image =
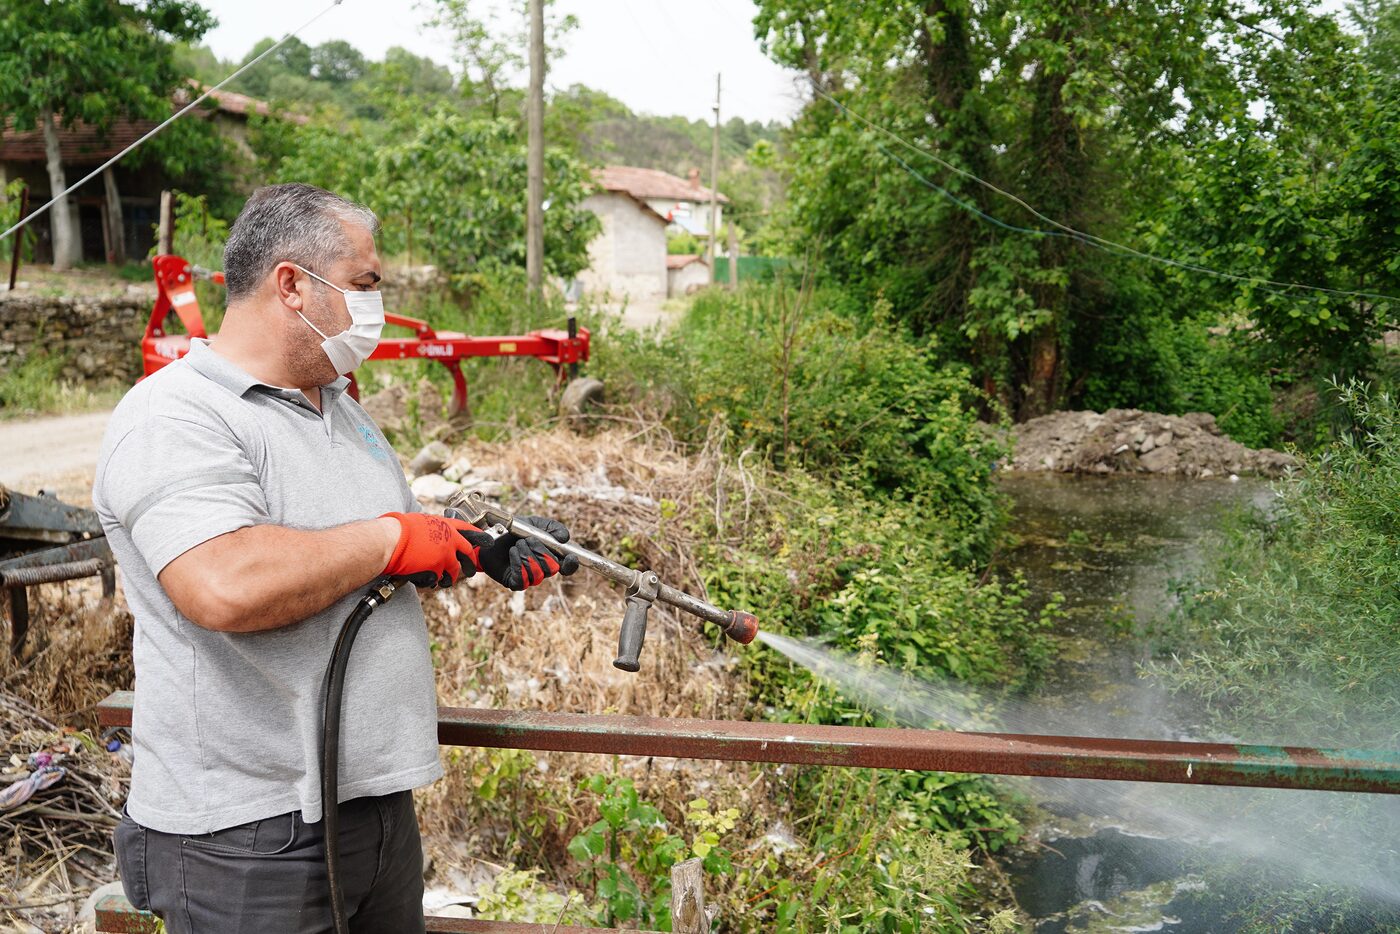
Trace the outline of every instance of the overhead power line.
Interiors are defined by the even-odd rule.
[[[328,6],[253,59],[236,70],[214,86],[210,87],[180,110],[130,144],[91,172],[56,195],[43,205],[0,234],[1,241],[18,231],[46,212],[58,201],[66,197],[116,163],[127,154],[148,141],[224,86],[251,68],[335,7],[341,4],[344,0],[333,0]]]
[[[1139,259],[1236,282],[1258,285],[1277,295],[1297,290],[1354,298],[1362,298],[1390,302],[1400,302],[1400,297],[1367,291],[1337,289],[1297,282],[1274,280],[1258,276],[1236,274],[1194,263],[1157,255],[1074,228],[1045,215],[1021,198],[920,146],[854,111],[820,87],[812,85],[816,94],[828,101],[849,118],[895,141],[905,148],[1011,201],[1054,229],[1048,230],[1023,227],[1007,223],[985,212],[923,176],[902,159],[877,143],[875,147],[899,164],[915,179],[958,206],[999,227],[1023,234],[1067,237],[1116,256]]]

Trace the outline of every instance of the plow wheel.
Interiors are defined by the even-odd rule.
[[[570,381],[560,397],[559,409],[561,417],[570,422],[577,423],[585,420],[602,406],[604,399],[604,383],[588,376]]]

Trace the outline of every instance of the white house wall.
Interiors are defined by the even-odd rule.
[[[579,280],[585,291],[595,295],[607,294],[637,298],[664,298],[667,293],[666,245],[665,226],[658,217],[648,216],[638,203],[625,195],[602,191],[586,198],[582,205],[597,214],[603,230],[589,245],[589,268],[580,273]]]
[[[648,198],[647,202],[660,216],[665,217],[673,213],[679,205],[689,208],[690,214],[689,219],[683,222],[678,216],[672,226],[675,231],[686,230],[705,237],[709,234],[711,206],[709,201],[690,202],[672,199]],[[723,203],[719,207],[719,228],[723,230]]]
[[[669,286],[668,294],[672,297],[682,296],[688,294],[695,289],[707,286],[710,281],[709,267],[702,262],[693,262],[682,267],[668,270]]]

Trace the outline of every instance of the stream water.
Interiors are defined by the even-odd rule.
[[[1400,931],[1400,796],[1095,781],[1003,778],[995,781],[1026,803],[1029,814],[1027,841],[1000,858],[1035,934],[1147,931],[1198,934]],[[1274,495],[1263,482],[1029,475],[1001,479],[1014,504],[1015,545],[994,562],[1001,572],[1020,571],[1041,603],[1057,592],[1065,597],[1063,620],[1054,634],[1058,659],[1031,692],[1011,697],[980,696],[963,683],[919,680],[810,641],[760,632],[763,642],[837,687],[844,694],[902,725],[1044,734],[1288,744],[1298,736],[1217,736],[1200,710],[1140,673],[1172,612],[1173,582],[1190,579],[1228,515],[1243,506],[1267,511]]]
[[[1381,930],[1400,921],[1400,866],[1395,850],[1400,822],[1395,800],[1386,797],[1077,781],[1025,781],[1016,786],[1039,806],[1028,843],[1006,862],[1020,906],[1035,920],[1035,933],[1166,930],[1179,934],[1222,934],[1241,930],[1310,931],[1329,929],[1339,901],[1351,904],[1347,931]],[[1035,732],[1182,739],[1209,739],[1198,712],[1138,674],[1150,650],[1149,635],[1170,611],[1171,582],[1191,572],[1228,513],[1246,503],[1266,510],[1273,494],[1262,481],[1192,481],[1155,478],[1034,475],[1011,475],[1000,480],[1014,502],[1013,527],[1021,544],[998,560],[1000,568],[1020,570],[1041,600],[1057,590],[1066,597],[1066,617],[1056,635],[1060,657],[1036,691],[1015,701],[1015,710],[1032,712],[1026,725]],[[1249,742],[1286,742],[1288,737],[1245,736]],[[1255,929],[1261,911],[1270,919]]]

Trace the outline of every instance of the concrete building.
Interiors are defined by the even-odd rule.
[[[667,291],[668,297],[675,297],[689,294],[709,284],[711,277],[708,263],[700,255],[690,254],[688,255],[668,255],[666,259],[667,265],[668,287]]]
[[[675,271],[682,289],[674,292],[671,283],[673,278],[666,247],[667,233],[685,231],[708,237],[711,190],[700,186],[698,169],[686,180],[659,170],[627,166],[609,166],[597,171],[595,178],[600,190],[583,201],[601,220],[603,231],[590,245],[590,267],[578,276],[581,284],[588,293],[637,300],[660,300],[672,294],[684,294],[702,272],[706,283],[709,277],[708,266],[694,257]],[[721,192],[718,197],[721,210],[728,200]]]
[[[661,300],[667,296],[667,265],[666,220],[645,202],[624,192],[604,190],[586,197],[582,206],[598,215],[603,230],[589,244],[589,266],[578,275],[583,291],[595,296],[639,300]]]

